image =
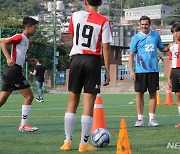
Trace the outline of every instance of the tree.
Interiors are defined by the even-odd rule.
[[[37,59],[40,59],[42,62],[46,67],[48,69],[52,70],[54,60],[53,62],[53,46],[52,44],[48,44],[47,41],[48,39],[46,38],[41,30],[40,30],[38,31],[37,31],[35,35],[32,38],[31,36],[30,45],[30,51],[28,55],[29,57],[33,57]],[[32,68],[35,66],[30,66],[30,68]]]
[[[166,23],[168,25],[173,25],[175,23],[180,22],[180,3],[176,0],[174,0],[173,3],[173,8],[175,8],[175,10],[173,14],[171,15],[173,16],[168,17],[163,20],[165,24]]]
[[[57,68],[58,72],[60,70],[66,70],[69,66],[69,55],[71,48],[71,46],[70,45],[62,44],[63,45],[58,45],[57,48],[58,53],[59,51],[58,64]]]
[[[37,15],[42,9],[38,4],[37,0],[6,0],[0,0],[0,7],[1,5],[0,14],[0,25],[2,25],[2,23],[8,23],[9,21],[10,20],[14,25],[15,21],[15,20],[22,18],[22,16],[31,15]]]

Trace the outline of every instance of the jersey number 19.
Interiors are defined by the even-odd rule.
[[[81,45],[85,47],[88,47],[89,48],[91,43],[93,31],[94,29],[94,27],[90,25],[84,25],[83,28],[82,32],[82,36],[83,38],[87,38],[87,42],[86,43],[82,43]],[[76,32],[76,45],[78,45],[79,43],[80,27],[81,26],[79,22],[77,25]]]

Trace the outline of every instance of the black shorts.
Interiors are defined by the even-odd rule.
[[[70,69],[69,78],[68,91],[70,91],[76,94],[80,94],[83,87],[84,87],[84,93],[86,93],[95,94],[100,93],[100,89],[101,71],[101,58],[100,56],[90,55],[81,55],[80,54],[72,56],[70,63]]]
[[[159,90],[159,73],[157,72],[153,72],[149,73],[136,73],[135,83],[134,88],[135,86],[135,91],[138,92],[146,92],[148,88],[149,93],[150,92],[157,92],[155,91]]]
[[[171,78],[172,88],[172,92],[180,92],[180,68],[173,68],[171,74]]]
[[[17,90],[24,89],[30,87],[29,83],[28,82],[22,73],[22,67],[18,65],[13,65],[15,66],[9,67],[9,66],[4,69],[2,76],[2,81],[3,81],[1,90],[3,91],[7,91],[12,92],[13,90]]]

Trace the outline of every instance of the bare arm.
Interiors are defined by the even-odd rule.
[[[5,38],[1,38],[0,41],[0,45],[2,49],[4,55],[6,59],[8,67],[9,66],[14,66],[15,64],[15,62],[11,57],[8,52],[7,48],[6,39]]]
[[[47,84],[47,82],[48,76],[47,71],[46,69],[45,74],[45,80]]]
[[[168,48],[170,47],[166,46],[163,48],[159,50],[162,52],[166,52],[170,49]]]
[[[108,85],[110,81],[110,71],[109,73],[110,69],[109,56],[110,50],[111,52],[110,43],[103,43],[103,54],[105,66],[106,69],[105,76],[106,81],[105,82],[103,85],[104,86]]]
[[[171,79],[172,65],[172,60],[169,60],[169,64],[168,73],[168,86],[172,87],[171,86]]]
[[[163,47],[165,48],[160,49],[161,52],[166,52],[171,48],[169,47],[175,44],[175,42],[174,42],[172,43],[171,43],[167,46]]]
[[[37,70],[34,70],[32,73],[30,70],[30,74],[35,76],[37,72]]]
[[[134,80],[135,80],[135,76],[134,67],[134,52],[130,52],[129,55],[129,60],[128,64],[129,62],[130,73],[130,77]]]

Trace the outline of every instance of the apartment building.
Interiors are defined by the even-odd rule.
[[[152,21],[153,24],[158,25],[163,25],[163,23],[162,19],[166,17],[171,16],[174,10],[174,8],[172,7],[161,4],[159,5],[155,5],[142,7],[126,9],[123,10],[125,15],[124,20],[128,21],[128,23],[133,22],[137,22],[140,18],[141,16],[146,15],[150,17]]]

